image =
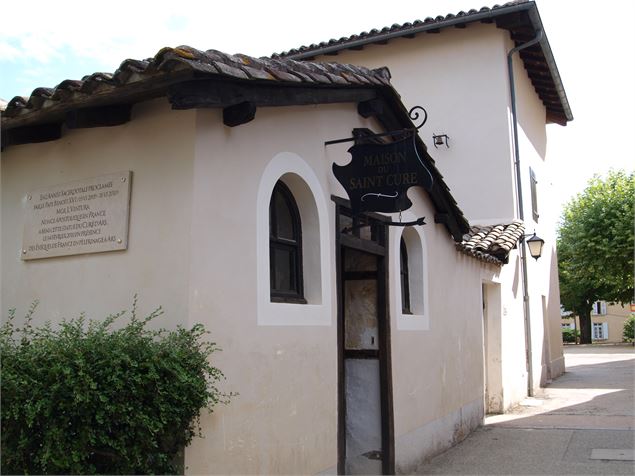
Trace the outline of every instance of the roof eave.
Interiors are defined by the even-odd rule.
[[[303,60],[322,55],[326,55],[338,52],[342,50],[360,47],[370,44],[382,42],[401,37],[449,27],[457,25],[487,20],[493,20],[500,15],[513,13],[528,10],[532,4],[520,4],[500,7],[495,10],[490,10],[467,15],[457,16],[432,23],[426,23],[405,29],[401,29],[393,32],[379,33],[370,37],[344,42],[344,43],[313,48],[308,51],[283,55],[287,58],[298,60]]]
[[[556,62],[547,37],[545,33],[539,43],[547,61],[547,65],[554,81],[558,95],[564,111],[565,115],[567,121],[572,121],[573,117],[569,102],[559,72]],[[534,3],[531,3],[528,12],[533,27],[536,32],[540,30],[545,31],[537,8]]]
[[[493,10],[458,16],[436,22],[419,25],[397,31],[382,33],[369,37],[321,47],[313,48],[307,51],[289,54],[284,57],[296,60],[303,60],[313,58],[317,56],[333,54],[343,50],[358,48],[368,45],[406,36],[459,25],[487,20],[494,21],[497,17],[527,11],[535,32],[544,29],[536,4],[532,2],[513,5],[500,7]],[[549,42],[545,34],[539,43],[544,55],[558,95],[564,111],[566,121],[572,121],[573,117],[568,100]],[[548,121],[566,125],[566,122],[554,117]]]

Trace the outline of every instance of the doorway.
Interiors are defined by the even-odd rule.
[[[484,410],[485,414],[498,414],[504,412],[504,393],[502,367],[502,312],[500,283],[484,282],[482,286],[483,334],[483,376]]]
[[[336,202],[337,236],[338,328],[338,474],[394,474],[394,445],[392,411],[392,390],[390,370],[389,325],[387,277],[387,227],[379,216],[353,216],[345,204]]]

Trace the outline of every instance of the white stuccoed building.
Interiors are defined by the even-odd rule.
[[[24,309],[39,299],[38,322],[86,313],[96,318],[128,306],[135,292],[149,309],[161,304],[166,311],[165,327],[203,322],[223,351],[214,362],[228,377],[223,389],[240,393],[230,404],[202,417],[203,436],[185,450],[186,473],[387,473],[412,471],[421,461],[450,447],[482,423],[485,411],[502,411],[528,394],[525,328],[531,328],[532,389],[563,371],[553,229],[541,206],[536,222],[527,197],[523,224],[516,205],[513,138],[506,60],[516,29],[525,33],[537,15],[531,2],[462,15],[462,23],[445,25],[449,18],[433,20],[440,33],[419,32],[351,52],[344,42],[338,56],[320,57],[378,68],[233,56],[186,47],[163,49],[150,61],[125,61],[114,75],[95,74],[81,81],[65,81],[53,89],[39,88],[28,98],[13,98],[2,113],[2,307]],[[401,213],[351,213],[347,192],[333,174],[333,165],[347,165],[352,142],[324,144],[355,135],[358,144],[391,144],[398,136],[375,137],[371,134],[413,128],[408,108],[422,104],[430,116],[412,145],[434,183],[426,190],[415,186],[406,191],[413,206]],[[535,171],[540,188],[545,181],[545,119],[570,120],[570,113],[543,104],[517,56],[514,66],[523,194],[529,197],[529,166]],[[527,263],[530,326],[524,324],[521,262],[515,246],[523,233],[534,229],[547,242],[540,260]],[[448,147],[433,147],[431,133],[449,135]],[[391,226],[386,222],[413,221],[426,216],[426,225]],[[548,56],[531,62],[539,72],[552,67]]]

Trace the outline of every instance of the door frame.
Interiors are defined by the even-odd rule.
[[[338,422],[337,439],[338,455],[337,468],[338,474],[345,474],[346,440],[346,413],[344,345],[344,305],[342,248],[349,248],[379,256],[377,273],[378,285],[378,330],[382,440],[382,474],[395,474],[394,422],[392,380],[389,296],[389,227],[384,224],[384,245],[371,241],[340,233],[340,218],[342,209],[350,211],[350,201],[331,195],[335,208],[336,260],[338,369]],[[364,213],[363,216],[380,223],[390,221],[390,218],[374,213]]]

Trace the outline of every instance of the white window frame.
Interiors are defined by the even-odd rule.
[[[400,244],[404,230],[399,228],[390,234],[391,263],[391,289],[392,311],[397,318],[397,330],[404,331],[426,331],[430,329],[429,303],[428,290],[429,285],[427,248],[425,234],[422,227],[412,227],[411,231],[417,234],[418,240],[406,240],[410,284],[409,288],[410,294],[410,308],[411,314],[404,314],[401,299],[401,275]],[[417,219],[411,211],[402,212],[402,221],[413,221]],[[415,242],[420,249],[410,248]]]
[[[255,208],[256,215],[257,295],[257,325],[262,326],[331,326],[333,322],[331,307],[332,271],[329,239],[331,231],[326,196],[314,171],[304,159],[298,155],[290,152],[282,152],[275,155],[263,171],[258,190]],[[295,197],[300,212],[304,238],[308,239],[308,235],[312,234],[317,242],[313,245],[305,242],[306,246],[314,246],[319,253],[316,263],[307,263],[309,252],[303,253],[304,295],[308,304],[299,304],[271,302],[270,284],[269,241],[269,207],[271,195],[278,180],[284,181]],[[304,203],[313,200],[316,213],[315,217],[303,215]],[[303,200],[302,193],[310,194],[310,200]],[[310,233],[305,233],[304,226],[313,227]],[[313,282],[318,285],[311,286],[310,274],[314,276]],[[294,187],[294,183],[298,184],[303,183],[302,187]]]
[[[608,340],[608,322],[594,322],[592,332],[592,340]]]

